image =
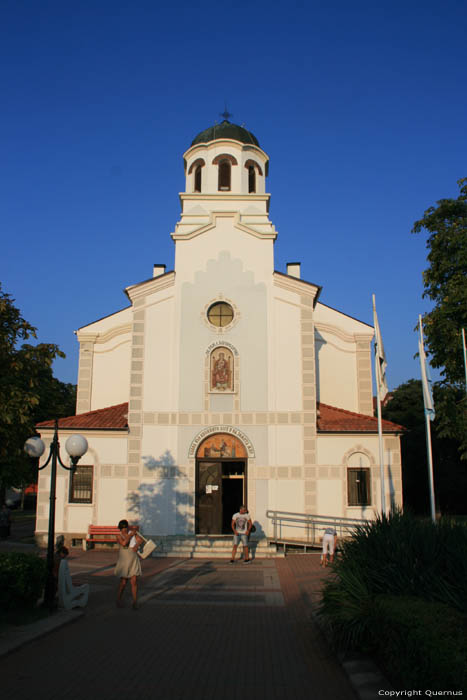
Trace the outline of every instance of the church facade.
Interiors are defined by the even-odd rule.
[[[155,264],[150,278],[126,289],[127,307],[78,330],[80,353],[76,415],[58,421],[62,444],[68,434],[79,432],[87,438],[90,447],[72,476],[64,470],[57,477],[56,530],[69,539],[83,537],[89,525],[114,525],[123,517],[140,522],[144,533],[158,537],[229,534],[231,515],[245,502],[261,534],[271,535],[270,511],[350,517],[372,517],[381,509],[378,434],[373,408],[371,345],[374,328],[320,302],[321,286],[301,279],[300,263],[290,263],[282,273],[274,268],[274,242],[278,234],[268,216],[270,195],[265,192],[269,158],[251,132],[227,121],[199,133],[184,155],[186,186],[180,196],[182,211],[172,236],[175,244],[174,270]],[[400,427],[383,420],[387,507],[402,503]],[[40,539],[47,533],[50,468],[40,471],[36,533]],[[48,420],[37,427],[46,444],[53,436],[53,423]]]

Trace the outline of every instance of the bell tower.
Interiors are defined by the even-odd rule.
[[[182,208],[181,217],[172,236],[175,242],[188,240],[202,233],[212,226],[217,216],[232,216],[236,226],[258,238],[273,241],[277,234],[268,216],[270,194],[266,194],[266,179],[268,172],[269,157],[261,148],[257,139],[252,133],[243,127],[224,119],[221,123],[207,128],[196,136],[183,156],[185,172],[185,191],[180,194]],[[176,249],[176,264],[180,257]]]
[[[184,155],[186,182],[185,193],[190,194],[226,196],[233,195],[264,194],[269,156],[260,148],[257,138],[243,127],[234,124],[225,119],[222,123],[214,125],[198,134]]]

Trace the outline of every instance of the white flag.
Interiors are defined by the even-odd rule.
[[[425,413],[429,418],[430,420],[434,420],[435,414],[434,404],[432,394],[432,382],[427,363],[424,348],[424,343],[422,323],[421,315],[419,315],[419,353],[420,359],[423,394]]]
[[[373,309],[374,317],[375,339],[375,343],[374,347],[375,353],[376,378],[378,398],[381,402],[384,399],[388,392],[386,377],[386,373],[387,363],[376,311],[375,302],[375,297],[373,294]]]

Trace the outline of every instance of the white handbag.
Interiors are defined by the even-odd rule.
[[[155,542],[151,539],[147,539],[138,531],[138,536],[144,541],[144,545],[142,551],[138,551],[139,558],[146,559],[155,550],[157,546]]]

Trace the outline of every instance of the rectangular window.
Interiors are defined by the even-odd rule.
[[[347,473],[348,505],[351,506],[367,506],[371,504],[370,492],[370,469],[366,468],[348,468]]]
[[[69,503],[92,503],[93,489],[93,466],[89,466],[79,465],[74,472],[71,472],[70,479]]]

